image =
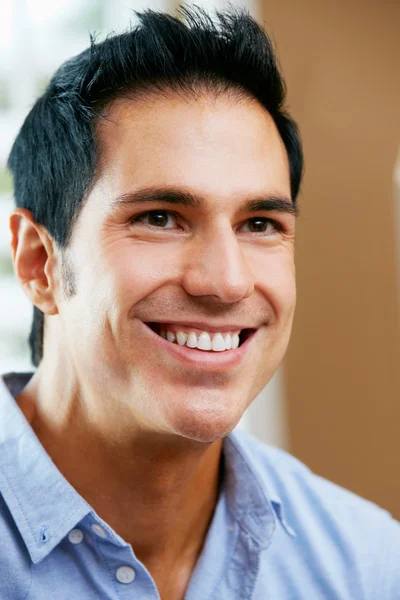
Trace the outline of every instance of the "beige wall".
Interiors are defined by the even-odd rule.
[[[284,365],[289,431],[289,450],[320,474],[378,503],[400,518],[400,330],[397,309],[393,174],[400,136],[400,2],[283,0],[264,1],[264,18],[268,30],[274,33],[288,86],[290,107],[301,128],[306,158],[306,175],[300,203],[302,208],[296,243],[298,298],[292,339]]]

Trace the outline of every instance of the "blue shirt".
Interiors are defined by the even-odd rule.
[[[191,578],[185,600],[391,600],[400,599],[400,526],[387,511],[316,475],[297,459],[282,450],[264,444],[247,434],[236,430],[224,439],[225,476],[222,489],[203,549]],[[42,446],[14,399],[33,374],[10,374],[0,379],[0,600],[89,600],[160,599],[151,574],[135,555],[135,551],[97,514],[60,473]]]

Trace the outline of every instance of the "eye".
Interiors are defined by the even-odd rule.
[[[276,232],[282,232],[284,228],[280,223],[272,219],[264,217],[255,217],[247,220],[246,223],[252,224],[250,227],[250,233],[266,233],[266,229],[263,228],[269,226],[267,225],[271,223]],[[253,232],[251,229],[255,229]]]
[[[131,219],[130,223],[143,222],[148,217],[148,226],[153,227],[161,228],[165,229],[164,225],[169,221],[167,215],[171,215],[175,217],[177,216],[171,211],[157,210],[153,210],[142,214],[135,217]]]
[[[170,211],[162,210],[152,210],[138,215],[130,220],[131,224],[138,223],[143,223],[153,228],[166,229],[171,229],[164,226],[168,223],[168,216],[173,216],[175,219],[179,216]],[[285,229],[280,223],[272,219],[264,217],[252,217],[245,222],[250,224],[250,229],[249,233],[273,235],[270,233],[268,234],[267,226],[270,224],[276,232],[281,232]],[[148,223],[144,223],[147,219]]]

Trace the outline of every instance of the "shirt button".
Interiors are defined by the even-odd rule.
[[[96,523],[95,523],[91,525],[91,527],[92,531],[98,536],[102,538],[106,538],[107,537],[107,533],[106,532],[102,526]]]
[[[74,529],[69,533],[68,537],[70,542],[74,544],[78,544],[82,542],[84,536],[83,535],[82,531],[79,529]]]
[[[136,573],[135,572],[135,571],[132,567],[128,566],[122,566],[117,569],[116,573],[116,577],[119,582],[124,584],[128,584],[132,582],[135,578]]]

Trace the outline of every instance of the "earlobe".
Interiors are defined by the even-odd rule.
[[[11,234],[11,246],[14,269],[21,285],[30,301],[40,309],[44,314],[53,315],[58,313],[54,295],[55,255],[52,241],[48,233],[33,219],[31,211],[18,208],[11,214],[9,222]]]

